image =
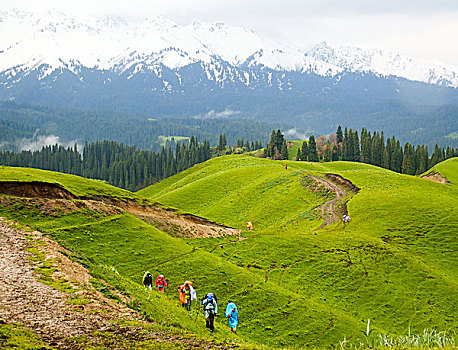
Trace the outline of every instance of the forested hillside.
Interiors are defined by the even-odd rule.
[[[267,141],[269,133],[277,125],[248,119],[241,119],[236,115],[232,117],[225,117],[214,113],[207,116],[190,117],[185,115],[170,117],[159,116],[150,114],[146,115],[96,110],[83,110],[43,107],[5,102],[0,105],[0,149],[19,151],[26,148],[29,143],[39,144],[39,135],[44,137],[52,135],[59,138],[60,143],[67,145],[77,143],[82,146],[86,142],[93,142],[107,140],[112,140],[146,150],[160,151],[162,140],[160,136],[170,137],[174,136],[187,137],[195,136],[201,140],[207,139],[212,146],[217,145],[219,134],[226,134],[228,145],[235,145],[238,139]]]

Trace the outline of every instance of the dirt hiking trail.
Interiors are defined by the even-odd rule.
[[[233,348],[226,345],[217,345],[212,343],[183,338],[168,331],[150,332],[145,333],[142,327],[121,325],[118,321],[134,320],[141,324],[141,316],[135,311],[122,304],[108,299],[90,285],[89,281],[91,277],[85,268],[69,259],[59,251],[66,251],[55,242],[43,236],[38,231],[30,232],[18,229],[14,223],[0,217],[0,321],[4,323],[18,323],[39,336],[47,345],[60,349],[84,349],[84,344],[73,341],[72,337],[84,335],[90,341],[99,341],[94,332],[99,331],[121,336],[123,340],[129,340],[135,343],[143,339],[176,344],[177,348],[198,349]],[[26,250],[34,242],[40,242],[39,251],[44,254],[46,260],[52,259],[56,271],[53,275],[55,281],[63,277],[70,282],[77,290],[69,294],[55,289],[37,280],[39,276],[33,269],[38,265],[30,260],[33,255]],[[86,301],[81,305],[71,303],[76,297]],[[113,344],[109,344],[112,349],[120,348]]]
[[[326,174],[325,178],[317,176],[309,175],[312,179],[321,184],[326,188],[334,192],[336,197],[320,206],[321,215],[324,219],[324,221],[319,228],[313,231],[314,232],[334,223],[340,221],[343,214],[348,214],[347,210],[346,203],[342,203],[342,199],[348,196],[348,192],[341,187],[343,187],[354,192],[358,193],[360,189],[354,185],[348,180],[344,179],[342,176],[334,174]]]

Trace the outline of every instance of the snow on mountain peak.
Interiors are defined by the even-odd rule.
[[[355,72],[372,72],[379,75],[388,76],[392,75],[427,83],[458,87],[458,67],[446,66],[436,61],[417,59],[380,50],[349,47],[334,48],[324,42],[319,43],[309,51],[305,51],[277,43],[260,37],[252,30],[228,25],[223,22],[196,22],[186,25],[180,25],[167,18],[161,16],[149,18],[139,23],[130,23],[118,16],[107,16],[96,19],[83,19],[70,17],[59,11],[47,10],[32,13],[20,10],[0,11],[0,73],[13,69],[20,69],[27,72],[43,64],[49,67],[43,74],[48,74],[54,69],[65,67],[76,72],[81,68],[76,65],[80,65],[90,68],[125,71],[129,66],[156,70],[161,64],[172,69],[178,69],[193,63],[202,62],[205,66],[221,60],[235,66],[263,66],[272,69],[313,73],[325,76],[334,76],[344,71]]]
[[[448,66],[441,63],[436,60],[419,59],[379,49],[365,49],[349,46],[345,46],[334,49],[323,42],[318,44],[314,48],[307,52],[308,56],[324,61],[350,72],[370,72],[385,76],[396,76],[405,78],[411,80],[425,82],[431,84],[444,84],[448,86],[458,87],[458,67]]]

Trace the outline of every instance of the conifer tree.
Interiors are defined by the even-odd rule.
[[[287,143],[285,139],[284,138],[282,143],[281,150],[281,156],[283,160],[288,160],[288,152]]]
[[[307,141],[303,141],[303,142],[301,146],[301,160],[306,161],[308,160],[308,145]]]
[[[358,132],[355,130],[353,134],[353,155],[354,161],[359,162],[360,160],[360,142],[358,136]]]
[[[415,173],[415,153],[413,147],[413,146],[408,143],[406,143],[404,147],[404,153],[401,170],[404,174],[414,175]]]
[[[314,162],[318,162],[319,160],[315,139],[313,134],[309,137],[308,148],[308,161]]]
[[[337,143],[339,143],[343,142],[343,135],[341,126],[339,125],[336,133],[337,137]]]

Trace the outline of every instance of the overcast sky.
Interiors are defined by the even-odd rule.
[[[426,58],[435,58],[447,64],[458,66],[458,0],[382,0],[378,1],[364,0],[217,0],[37,0],[0,0],[0,9],[17,8],[56,8],[70,15],[98,16],[108,14],[118,15],[130,20],[138,20],[148,17],[162,15],[171,19],[180,24],[186,24],[196,21],[223,21],[230,25],[237,25],[252,29],[258,34],[275,40],[308,48],[321,41],[325,41],[332,45],[351,45],[381,48],[403,53],[412,56]]]

